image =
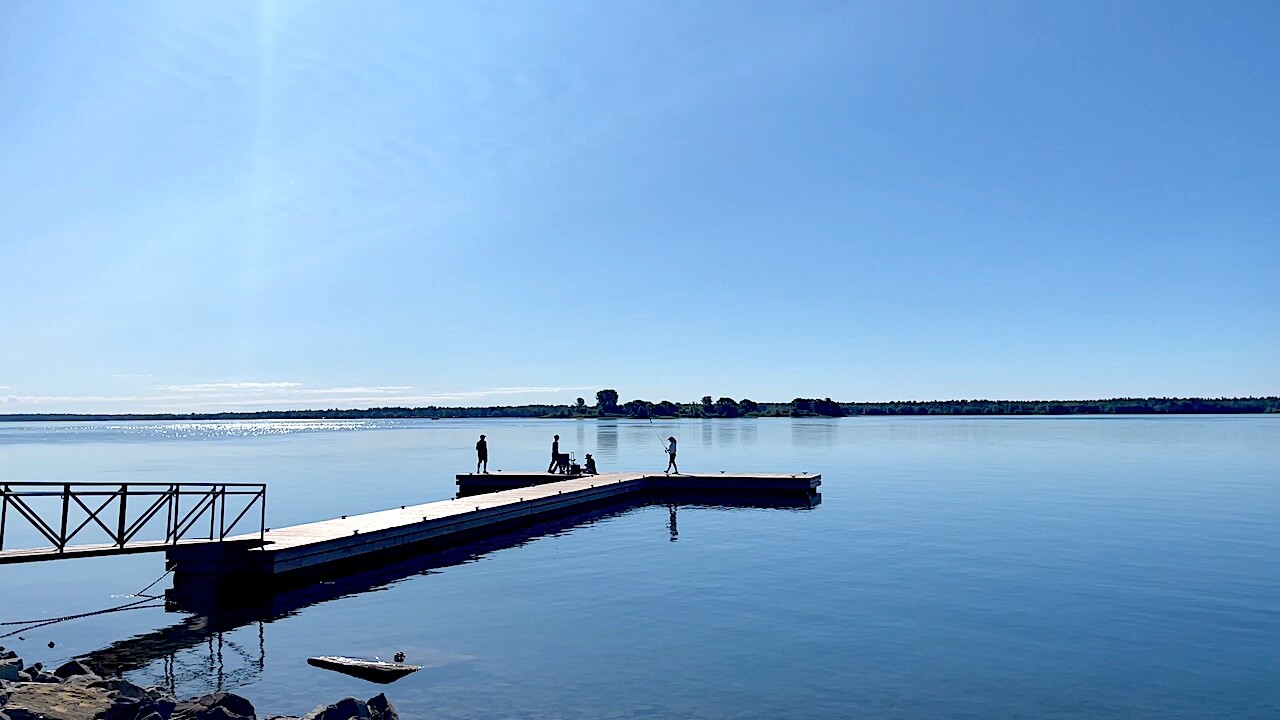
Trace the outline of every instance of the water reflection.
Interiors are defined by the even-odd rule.
[[[396,425],[390,421],[364,420],[281,420],[235,421],[228,420],[193,422],[146,421],[123,423],[99,422],[58,422],[6,423],[0,430],[0,445],[15,444],[27,445],[42,444],[149,443],[159,438],[198,441],[216,441],[241,438],[300,434],[395,429]]]
[[[839,422],[857,422],[852,420],[805,418],[807,419],[795,419],[790,422],[791,427],[792,443],[797,446],[833,446],[837,444],[839,432]]]
[[[409,554],[385,555],[373,566],[368,558],[361,559],[359,569],[342,574],[342,569],[254,588],[233,579],[222,584],[196,583],[167,591],[166,610],[192,614],[170,626],[120,641],[79,657],[88,664],[112,674],[143,673],[145,678],[176,693],[180,685],[187,691],[214,692],[252,684],[265,671],[265,628],[272,622],[298,614],[307,607],[389,587],[414,576],[432,574],[440,569],[474,562],[497,550],[521,546],[543,537],[558,536],[626,513],[651,503],[631,501],[579,512],[447,549]],[[670,543],[678,540],[677,509],[681,506],[808,510],[821,503],[820,493],[803,496],[710,496],[695,493],[663,498],[669,514],[665,532]],[[251,625],[257,625],[257,651],[228,637],[232,632]]]
[[[618,426],[616,420],[601,419],[596,422],[596,445],[598,455],[597,459],[616,463],[618,456]]]
[[[730,448],[737,447],[739,443],[739,431],[740,423],[735,421],[723,421],[719,429],[719,446],[722,448]]]
[[[144,684],[159,685],[175,695],[179,686],[196,685],[209,691],[220,691],[250,685],[263,673],[266,663],[264,619],[250,614],[217,613],[210,615],[194,615],[168,627],[121,641],[80,657],[87,663],[110,673],[121,673],[148,670],[143,676]],[[227,636],[243,627],[256,624],[256,648],[249,648]]]

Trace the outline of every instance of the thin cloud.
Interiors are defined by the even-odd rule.
[[[164,385],[156,386],[160,389],[173,392],[194,393],[221,392],[230,390],[247,391],[275,391],[286,389],[303,387],[301,383],[280,381],[282,382],[229,382]]]
[[[561,387],[541,386],[530,386],[526,387],[517,387],[495,388],[483,390],[434,393],[430,396],[454,399],[477,399],[486,397],[508,395],[556,393],[570,391],[587,390],[594,386]]]
[[[564,387],[537,386],[539,387],[500,388],[470,391],[440,392],[408,395],[324,396],[320,390],[316,395],[303,395],[287,397],[224,399],[202,402],[203,407],[274,407],[298,409],[320,409],[338,406],[420,406],[447,403],[482,401],[486,399],[519,395],[542,395],[585,390],[594,386]]]
[[[487,399],[526,395],[534,396],[588,390],[593,386],[528,386],[410,394],[411,386],[340,387],[317,389],[303,388],[301,383],[286,382],[268,383],[209,383],[161,386],[170,393],[150,395],[50,395],[36,396],[0,395],[0,404],[15,405],[102,405],[113,404],[129,408],[125,412],[145,413],[158,410],[191,412],[206,408],[221,408],[323,409],[331,407],[416,406],[483,401]]]
[[[342,387],[332,388],[325,390],[305,390],[304,393],[321,394],[357,394],[380,393],[393,393],[406,392],[413,389],[412,386],[377,386],[375,387]]]

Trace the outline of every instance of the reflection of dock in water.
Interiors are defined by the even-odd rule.
[[[167,592],[167,606],[170,611],[195,613],[172,625],[121,641],[80,657],[93,666],[115,673],[135,672],[163,660],[159,681],[170,689],[185,680],[208,679],[211,691],[237,687],[261,673],[265,666],[264,625],[289,616],[307,607],[385,587],[410,577],[475,561],[495,551],[520,546],[542,537],[553,536],[628,512],[646,503],[624,502],[595,508],[444,549],[400,557],[382,555],[383,563],[353,573],[335,566],[330,576],[280,577],[259,586],[209,579],[206,584],[181,585]],[[680,505],[795,510],[807,510],[820,503],[820,495],[809,497],[736,497],[687,495],[681,498]],[[257,651],[244,647],[245,642],[232,642],[226,634],[257,624]],[[669,521],[664,528],[674,541],[676,503],[668,501]],[[205,647],[208,657],[184,660],[181,655]],[[228,661],[237,666],[227,670]]]
[[[261,619],[251,617],[193,615],[169,627],[114,643],[107,647],[79,657],[86,662],[109,673],[124,673],[143,669],[158,661],[163,661],[157,675],[149,684],[157,684],[174,693],[180,683],[198,680],[208,683],[211,692],[245,685],[261,674],[265,666],[265,629]],[[256,649],[252,650],[227,637],[229,633],[257,622]],[[182,654],[203,648],[207,650],[206,655],[184,658]]]

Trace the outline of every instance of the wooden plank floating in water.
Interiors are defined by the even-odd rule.
[[[388,684],[423,668],[417,665],[408,665],[398,662],[394,663],[336,656],[321,656],[308,658],[307,663],[313,666],[341,673],[380,684]]]
[[[636,499],[656,493],[661,497],[688,492],[705,496],[717,494],[779,494],[814,495],[822,476],[815,474],[769,474],[657,475],[637,473],[609,473],[569,478],[541,473],[498,473],[478,476],[457,476],[460,488],[474,478],[521,485],[500,491],[269,530],[266,534],[267,545],[255,549],[223,543],[172,547],[166,555],[175,572],[175,585],[212,576],[237,575],[274,576],[317,571],[339,564],[426,544],[445,547],[600,504]]]

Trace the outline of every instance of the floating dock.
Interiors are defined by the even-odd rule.
[[[648,489],[695,492],[715,492],[775,494],[806,493],[816,492],[821,483],[821,476],[806,473],[784,474],[754,474],[724,473],[693,475],[634,474],[645,480]],[[593,477],[602,478],[607,475],[571,475],[531,472],[498,472],[478,474],[470,473],[455,475],[459,498],[474,495]]]
[[[175,578],[175,590],[188,589],[214,579],[244,578],[303,577],[340,572],[341,567],[370,562],[381,555],[438,550],[604,504],[637,501],[660,501],[693,495],[705,502],[718,495],[777,497],[787,495],[809,507],[819,502],[820,474],[742,474],[666,475],[623,472],[571,477],[541,473],[499,473],[457,476],[460,498],[268,530],[261,547],[241,542],[211,543],[173,546],[165,553]]]

